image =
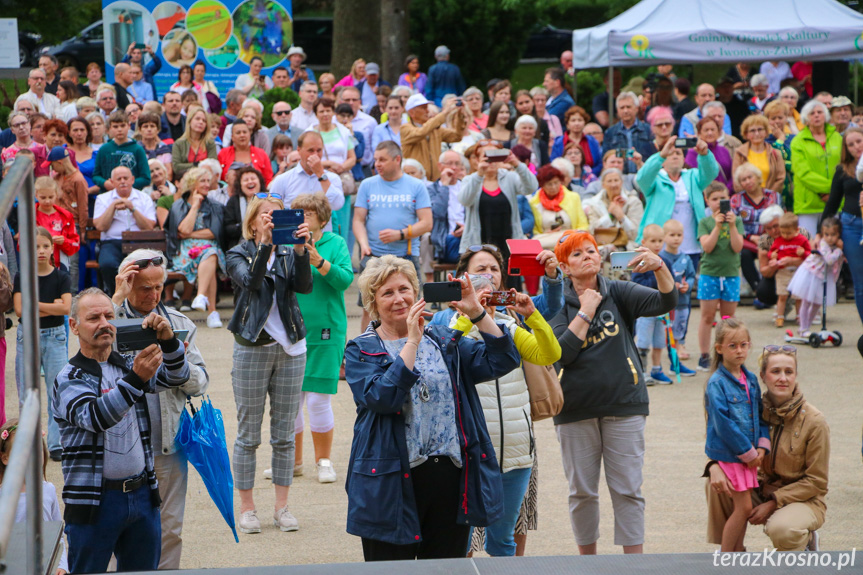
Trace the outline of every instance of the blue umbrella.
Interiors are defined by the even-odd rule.
[[[175,439],[176,443],[201,476],[209,494],[232,531],[236,542],[239,542],[235,525],[233,497],[233,481],[225,436],[224,425],[221,411],[213,407],[208,397],[203,400],[200,409],[196,410],[189,400],[188,404],[193,414],[184,409],[181,415],[179,428]]]
[[[676,342],[673,333],[673,325],[669,314],[663,314],[660,318],[665,327],[667,348],[668,354],[672,369],[676,375],[676,379],[677,383],[680,383],[680,362],[676,346]]]

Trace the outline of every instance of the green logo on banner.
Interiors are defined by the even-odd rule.
[[[863,51],[863,34],[856,36],[854,43],[855,47],[858,51]]]
[[[623,52],[627,57],[637,59],[656,59],[649,45],[649,40],[645,35],[637,34],[632,37],[629,42],[623,45]]]

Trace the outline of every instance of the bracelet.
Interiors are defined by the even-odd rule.
[[[407,239],[411,239],[413,237],[412,234],[412,225],[408,225],[407,228]]]
[[[581,318],[584,321],[588,324],[591,324],[592,320],[586,313],[580,310],[577,313],[577,317]]]
[[[484,310],[483,310],[481,314],[475,318],[470,318],[471,324],[475,324],[479,322],[486,317],[488,311]]]
[[[315,265],[316,269],[320,270],[326,262],[326,260],[322,258],[321,262],[317,265],[316,266]]]
[[[418,343],[410,341],[407,341],[405,344],[405,346],[409,344],[412,344],[416,346],[418,350]]]

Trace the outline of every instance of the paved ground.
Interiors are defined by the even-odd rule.
[[[343,381],[334,402],[337,423],[333,459],[340,479],[336,484],[320,485],[310,474],[295,480],[290,497],[291,510],[300,522],[300,532],[285,534],[266,524],[259,535],[241,535],[237,545],[211,501],[196,472],[191,470],[186,510],[183,568],[192,568],[362,561],[359,539],[345,533],[347,499],[343,485],[354,420],[354,407],[348,387]],[[652,415],[648,418],[644,492],[647,502],[647,553],[712,552],[714,547],[705,542],[706,511],[702,478],[704,437],[702,397],[706,376],[702,374],[676,385],[650,388]],[[807,398],[825,413],[831,428],[831,459],[827,522],[821,533],[823,550],[838,550],[863,547],[863,466],[861,462],[861,360],[855,342],[862,329],[853,304],[844,303],[830,310],[831,324],[845,334],[847,342],[839,348],[800,349],[800,381]],[[529,534],[527,550],[528,555],[567,555],[577,553],[569,522],[567,500],[568,490],[552,423],[547,420],[536,425],[540,473],[540,530]],[[237,432],[230,376],[232,340],[227,330],[211,330],[202,325],[198,340],[212,378],[210,393],[214,405],[224,412],[229,443]],[[742,307],[739,315],[750,325],[754,349],[781,341],[781,330],[773,328],[769,311],[760,311]],[[602,523],[599,547],[600,553],[620,553],[613,545],[613,515],[606,488],[601,488]],[[7,390],[6,398],[11,416],[18,404],[14,389],[14,330],[7,338],[9,349],[6,367]],[[255,488],[260,517],[266,521],[273,503],[273,490],[263,477]],[[749,528],[746,544],[751,549],[763,549],[769,541],[758,528]],[[264,443],[260,449],[259,472],[269,465],[268,428],[264,428]],[[59,487],[63,484],[59,464],[51,463],[48,469],[48,478]],[[359,333],[359,310],[351,307],[350,334]],[[312,444],[306,433],[306,469],[312,464]],[[220,310],[226,322],[232,311],[224,301]],[[192,311],[191,318],[202,321],[204,315]],[[754,371],[756,363],[753,355],[748,364]],[[347,301],[356,301],[353,287]]]

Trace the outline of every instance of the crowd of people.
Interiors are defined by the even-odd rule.
[[[641,491],[648,387],[709,371],[705,399],[709,539],[727,551],[742,551],[746,524],[762,525],[778,550],[817,549],[817,529],[825,522],[829,439],[826,420],[801,394],[794,346],[765,346],[756,374],[744,365],[753,347],[747,326],[734,316],[742,294],[752,296],[757,309],[775,306],[772,323],[781,328],[793,312],[805,339],[821,308],[851,290],[863,321],[863,113],[844,96],[812,92],[811,63],[764,62],[758,74],[741,62],[716,83],[696,86],[664,64],[645,79],[597,96],[589,113],[570,96],[571,52],[530,90],[517,90],[504,78],[469,88],[443,45],[426,74],[413,54],[393,87],[381,78],[378,64],[358,59],[342,79],[305,68],[303,48],[291,47],[287,64],[266,75],[257,57],[222,99],[202,62],[180,68],[177,83],[159,97],[153,80],[161,59],[132,45],[109,85],[93,63],[84,75],[43,55],[0,136],[4,174],[25,155],[33,161],[36,193],[41,362],[48,390],[46,460],[62,461],[68,562],[64,572],[104,572],[115,555],[119,571],[179,568],[188,468],[173,442],[186,397],[205,394],[211,377],[187,311],[203,312],[208,330],[224,328],[216,303],[232,291],[233,383],[238,428],[230,457],[240,501],[239,531],[251,535],[264,529],[252,491],[259,475],[273,483],[273,525],[286,533],[300,528],[288,501],[293,478],[309,470],[323,484],[339,479],[331,456],[335,423],[331,399],[345,378],[358,408],[349,462],[341,462],[348,496],[347,531],[361,538],[365,560],[459,557],[483,549],[496,557],[523,554],[528,529],[536,529],[538,481],[530,386],[550,373],[564,400],[554,419],[568,483],[571,523],[580,554],[597,553],[601,466],[614,504],[615,543],[627,553],[643,552],[645,501]],[[22,314],[14,216],[0,233],[0,307]],[[158,341],[132,356],[113,352],[116,318],[138,318]],[[509,275],[509,239],[538,239],[541,277]],[[462,296],[431,316],[421,287],[443,268]],[[304,212],[293,244],[274,244],[274,213],[289,208]],[[297,91],[301,104],[275,103],[271,128],[263,127],[261,96],[274,87]],[[166,250],[130,249],[125,232],[161,231]],[[349,334],[345,295],[358,275],[361,334]],[[272,452],[270,464],[259,471],[256,461],[268,396]],[[17,424],[0,412],[0,470],[8,460]],[[697,354],[685,346],[694,294],[698,299]],[[308,410],[315,465],[303,465],[304,405]],[[668,373],[661,366],[670,330],[681,362]],[[22,398],[22,329],[17,327],[16,382]],[[633,251],[623,274],[612,269],[613,254]],[[46,482],[46,510],[59,517],[56,491]],[[68,332],[78,337],[80,352],[68,358]],[[509,306],[491,302],[498,292],[507,292]]]

